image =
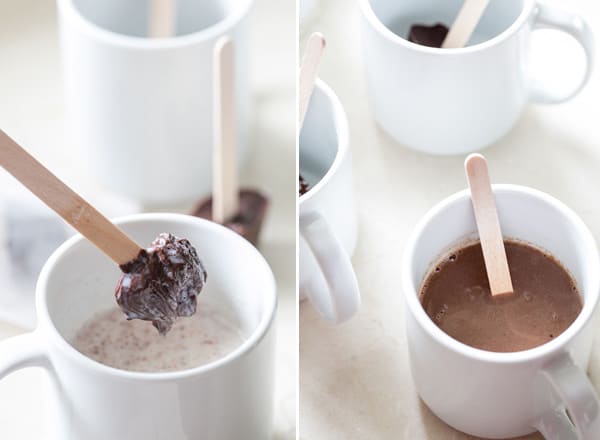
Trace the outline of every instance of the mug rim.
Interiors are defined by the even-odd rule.
[[[301,207],[303,202],[307,202],[318,194],[321,188],[325,187],[337,172],[342,165],[349,150],[349,127],[346,113],[338,97],[328,85],[320,79],[316,79],[315,88],[319,89],[332,104],[333,112],[333,117],[337,135],[337,147],[334,159],[327,171],[315,185],[307,192],[299,196],[299,203]],[[298,173],[300,173],[300,165],[298,160]],[[298,155],[300,150],[300,144],[299,146]]]
[[[62,11],[70,20],[74,22],[85,32],[95,38],[111,45],[138,49],[153,50],[168,49],[188,46],[206,42],[224,34],[239,24],[243,18],[247,16],[255,0],[242,0],[243,3],[236,2],[236,9],[217,22],[191,33],[162,38],[149,38],[119,33],[104,28],[91,21],[88,17],[82,14],[75,4],[75,0],[57,0],[59,12]]]
[[[520,13],[516,20],[506,29],[492,38],[477,44],[460,48],[439,48],[426,46],[411,42],[395,33],[386,26],[379,18],[371,6],[371,0],[359,0],[359,4],[363,16],[368,22],[371,28],[377,31],[379,35],[394,44],[399,45],[411,50],[428,54],[434,54],[439,56],[460,55],[480,52],[497,45],[509,38],[524,26],[537,4],[537,0],[524,0],[524,4]]]
[[[165,213],[142,213],[118,217],[110,221],[120,226],[135,223],[143,223],[147,221],[159,221],[196,226],[237,241],[239,245],[248,249],[255,255],[257,263],[261,266],[266,276],[266,285],[262,290],[265,296],[265,305],[263,313],[258,323],[247,338],[237,347],[218,359],[196,367],[175,371],[143,372],[126,370],[106,365],[91,358],[81,353],[63,337],[54,324],[47,307],[48,281],[55,265],[77,245],[88,240],[79,233],[66,241],[51,255],[44,265],[38,279],[36,287],[36,304],[38,323],[34,331],[50,339],[53,345],[57,346],[63,354],[84,368],[91,369],[100,374],[106,374],[132,380],[157,381],[165,381],[176,380],[201,375],[225,366],[249,353],[260,343],[272,326],[276,315],[277,303],[277,294],[275,278],[269,265],[261,253],[249,242],[238,234],[223,226],[207,220],[183,214]]]
[[[448,349],[464,357],[480,361],[498,364],[505,364],[524,363],[549,356],[564,348],[592,317],[600,296],[600,272],[591,272],[591,279],[590,283],[593,287],[588,297],[584,298],[582,310],[570,326],[557,337],[546,343],[526,350],[511,352],[494,352],[472,347],[453,338],[438,327],[426,313],[418,298],[418,290],[412,279],[414,256],[417,252],[416,243],[421,236],[426,226],[449,207],[470,198],[470,189],[464,189],[442,200],[432,207],[421,219],[411,233],[404,252],[402,266],[402,281],[403,293],[408,311],[431,338]],[[585,251],[588,255],[588,264],[592,267],[600,267],[600,258],[593,235],[580,217],[569,207],[557,199],[541,191],[524,186],[509,184],[492,184],[494,194],[506,193],[523,195],[535,198],[559,210],[577,231],[579,236],[585,237]]]

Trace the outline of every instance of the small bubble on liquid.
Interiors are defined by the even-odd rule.
[[[532,296],[530,292],[528,291],[524,291],[523,296],[526,301],[529,302],[532,300]]]
[[[453,254],[449,256],[449,261],[453,261],[452,262],[456,260],[456,258],[457,258],[455,254]]]
[[[440,272],[440,267],[436,267],[435,270],[435,272]]]
[[[441,321],[446,312],[446,309],[441,309],[435,316],[435,320],[439,322]]]
[[[557,321],[558,319],[558,314],[555,312],[553,312],[552,315],[552,319],[553,321]]]

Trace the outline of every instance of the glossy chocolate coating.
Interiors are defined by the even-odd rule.
[[[264,195],[257,191],[253,190],[241,190],[239,194],[240,200],[239,199],[240,212],[233,218],[225,222],[224,226],[233,230],[256,246],[258,242],[264,218],[268,205],[268,200]],[[191,215],[213,221],[212,210],[212,196],[200,202],[192,211]]]
[[[166,334],[178,317],[191,316],[196,312],[196,297],[202,289],[207,279],[207,274],[194,248],[188,240],[178,238],[172,234],[162,233],[151,244],[147,249],[142,249],[136,259],[120,266],[123,273],[116,287],[115,296],[118,304],[128,319],[150,320],[161,334]]]
[[[426,46],[440,48],[442,45],[448,33],[449,28],[441,23],[437,23],[436,25],[430,26],[418,24],[411,26],[409,33],[408,40],[414,43]]]

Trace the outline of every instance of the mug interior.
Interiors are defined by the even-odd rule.
[[[550,253],[562,263],[576,281],[584,306],[580,314],[571,327],[584,320],[590,315],[598,299],[599,277],[596,269],[600,264],[593,237],[579,218],[568,208],[560,202],[541,192],[527,188],[510,185],[493,185],[503,236],[528,242]],[[472,208],[469,190],[461,192],[441,203],[430,212],[419,229],[411,245],[412,253],[412,262],[408,262],[413,290],[408,294],[413,305],[418,301],[419,289],[432,266],[442,254],[462,243],[477,238],[477,231]],[[419,301],[419,316],[434,324],[425,313]],[[557,338],[545,345],[554,344],[563,339],[570,328]],[[505,355],[508,353],[492,353],[496,355]],[[436,327],[435,332],[444,332]]]
[[[85,19],[106,30],[120,34],[138,37],[147,37],[149,33],[148,26],[152,0],[70,0],[75,8]],[[224,19],[239,7],[239,2],[232,0],[178,0],[175,3],[176,7],[175,22],[175,35],[186,35],[206,29],[218,23]]]
[[[338,153],[340,142],[339,134],[342,130],[341,123],[336,110],[336,105],[331,96],[334,93],[319,80],[312,95],[300,136],[299,143],[299,169],[302,176],[309,184],[311,189],[320,182],[331,168]]]
[[[153,214],[137,216],[118,222],[124,231],[131,235],[134,240],[142,245],[148,245],[160,232],[169,232],[188,239],[196,249],[208,273],[207,284],[198,297],[198,310],[204,306],[218,309],[229,322],[240,330],[245,340],[255,337],[258,329],[270,321],[274,309],[275,295],[272,274],[267,264],[255,248],[237,234],[211,222],[187,216]],[[47,263],[46,276],[42,275],[38,291],[38,314],[43,314],[44,300],[51,323],[65,341],[70,343],[84,323],[98,313],[117,307],[114,296],[114,290],[121,271],[115,264],[86,240],[77,237],[63,245]]]
[[[432,25],[440,22],[450,28],[464,1],[462,0],[411,0],[407,1],[373,0],[367,0],[373,12],[380,22],[391,31],[402,38],[407,40],[410,28],[414,24],[421,24]],[[471,46],[492,39],[508,29],[519,17],[525,6],[526,0],[491,0],[467,45]]]

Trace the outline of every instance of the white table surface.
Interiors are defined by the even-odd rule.
[[[295,439],[296,425],[297,343],[295,276],[295,203],[296,199],[295,120],[295,9],[293,0],[257,0],[254,15],[252,55],[254,62],[251,73],[256,93],[256,129],[253,135],[254,150],[241,176],[242,183],[255,185],[268,191],[272,202],[263,232],[261,249],[275,272],[279,291],[276,412],[274,440]],[[85,197],[105,208],[109,215],[130,213],[144,208],[105,193],[76,168],[76,152],[65,140],[63,114],[63,98],[60,71],[55,2],[51,0],[0,0],[0,11],[0,127],[20,141],[45,164]],[[33,369],[16,372],[0,382],[0,439],[44,440],[47,427],[43,415],[44,410],[40,392],[41,372]],[[27,331],[24,327],[0,321],[0,339]],[[4,184],[15,185],[0,169],[0,193],[16,191]],[[0,296],[4,287],[0,279]]]
[[[405,336],[400,273],[399,267],[405,242],[412,228],[430,207],[445,197],[467,186],[463,172],[463,157],[433,157],[404,148],[382,133],[373,121],[369,106],[360,49],[357,1],[323,0],[314,18],[304,24],[301,30],[301,50],[310,31],[321,31],[328,43],[319,74],[340,97],[349,117],[356,197],[360,222],[358,243],[353,262],[361,290],[363,303],[359,313],[348,322],[335,326],[322,321],[306,301],[300,307],[300,439],[411,439],[459,440],[471,438],[448,427],[430,412],[419,400],[411,380]],[[565,104],[553,106],[529,106],[510,134],[484,152],[489,161],[492,178],[495,182],[521,184],[540,189],[564,201],[580,215],[599,240],[600,236],[600,207],[596,190],[600,187],[600,132],[598,128],[600,85],[600,69],[596,70],[591,82],[578,97]],[[576,76],[581,60],[579,52],[567,54],[562,51],[577,47],[563,37],[547,34],[536,38],[536,66],[549,64],[553,77],[548,80],[560,84]],[[582,11],[600,37],[600,4],[593,0],[573,0],[568,3]],[[592,382],[600,390],[600,342],[597,338],[589,371]],[[534,434],[526,439],[541,438]]]

